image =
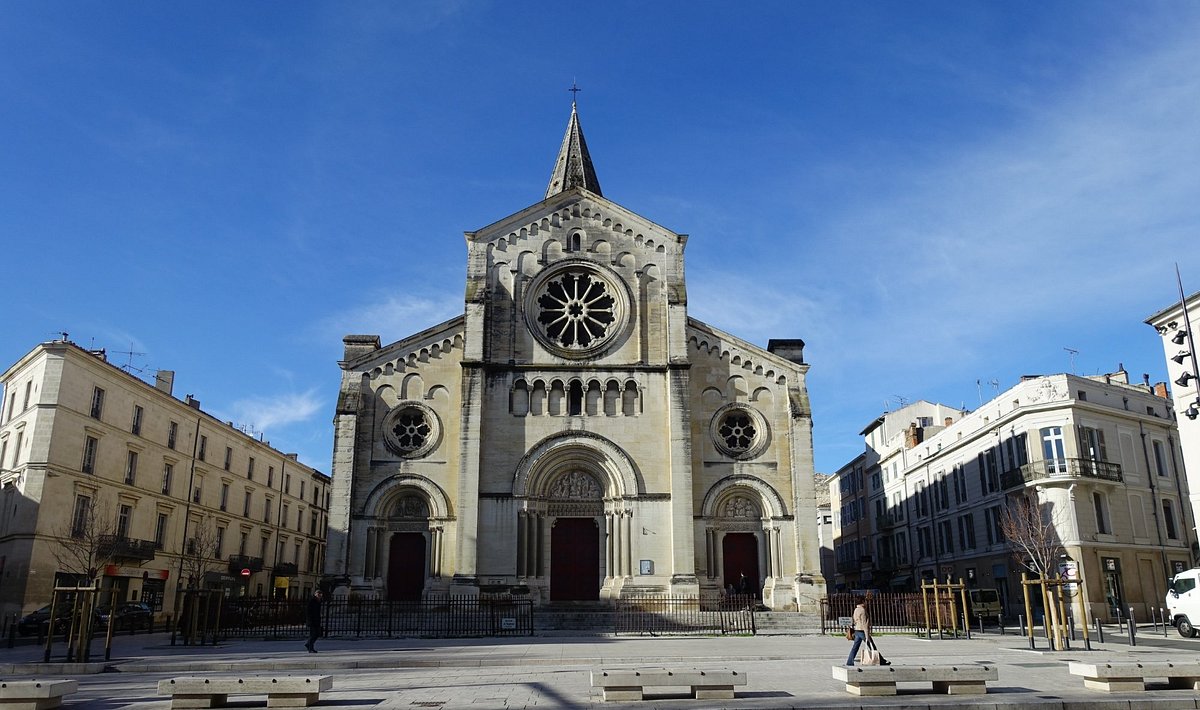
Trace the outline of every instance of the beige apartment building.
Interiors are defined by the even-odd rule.
[[[0,403],[0,614],[24,613],[50,602],[54,585],[98,585],[104,601],[143,601],[162,614],[171,614],[180,588],[221,589],[227,595],[296,597],[309,593],[320,578],[323,566],[330,477],[201,410],[199,400],[172,396],[173,372],[160,371],[153,386],[107,362],[102,351],[88,351],[65,339],[41,343],[0,375],[4,395]]]
[[[963,579],[969,587],[997,588],[1012,619],[1021,611],[1021,574],[1023,567],[1001,525],[1004,510],[1021,494],[1037,501],[1045,521],[1052,524],[1062,550],[1055,574],[1081,580],[1091,615],[1109,619],[1132,608],[1142,620],[1163,601],[1168,576],[1193,565],[1196,535],[1173,406],[1164,384],[1131,383],[1125,370],[1098,376],[1055,375],[1027,377],[970,413],[922,401],[880,417],[863,431],[867,451],[839,470],[831,486],[835,531],[835,585],[840,589],[915,590],[925,580]]]

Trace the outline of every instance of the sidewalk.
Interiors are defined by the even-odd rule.
[[[716,637],[570,637],[502,639],[328,639],[318,642],[319,654],[306,654],[302,641],[234,641],[214,647],[170,646],[166,634],[114,638],[113,660],[93,668],[68,670],[66,677],[78,679],[81,692],[68,698],[65,708],[165,710],[170,702],[155,695],[158,679],[180,675],[225,674],[333,674],[334,689],[322,695],[321,708],[441,708],[445,710],[532,708],[858,708],[1020,708],[1098,710],[1137,708],[1150,701],[1156,709],[1197,708],[1196,691],[1157,689],[1136,693],[1110,694],[1084,690],[1082,680],[1067,673],[1067,661],[1107,658],[1194,659],[1200,644],[1172,633],[1167,639],[1146,632],[1133,650],[1106,632],[1106,642],[1084,651],[1080,640],[1072,651],[1048,652],[1043,638],[1033,652],[1024,637],[991,633],[968,640],[927,640],[905,635],[876,637],[882,652],[896,663],[984,663],[997,665],[1000,677],[984,696],[938,696],[919,685],[903,686],[895,698],[857,698],[831,677],[831,666],[843,663],[850,644],[840,637],[798,636]],[[695,701],[680,693],[656,695],[639,703],[603,703],[589,685],[592,669],[640,667],[734,668],[748,673],[749,681],[733,701]],[[0,673],[4,678],[41,676],[62,668],[42,666],[40,647],[0,648]],[[244,706],[265,706],[249,696],[230,699]]]

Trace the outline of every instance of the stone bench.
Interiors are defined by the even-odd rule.
[[[78,682],[74,680],[10,680],[0,682],[0,708],[7,710],[43,710],[61,707],[63,695],[78,692]]]
[[[1078,662],[1069,662],[1069,672],[1074,675],[1083,676],[1085,688],[1109,692],[1144,690],[1146,678],[1166,678],[1169,688],[1184,688],[1200,690],[1200,661],[1177,662],[1173,661],[1150,661],[1123,660],[1094,663]]]
[[[833,678],[846,683],[846,691],[853,694],[870,696],[897,695],[897,682],[931,682],[933,687],[933,692],[949,694],[986,694],[986,680],[998,681],[998,669],[994,666],[975,664],[949,665],[892,665],[887,666],[836,666],[832,668]]]
[[[267,707],[305,707],[318,702],[320,692],[328,690],[332,687],[332,676],[288,676],[278,677],[262,676],[258,677],[182,677],[161,680],[158,685],[158,695],[171,695],[171,708],[207,708],[225,706],[229,695],[267,695]]]
[[[746,673],[728,669],[709,670],[652,668],[648,669],[625,669],[593,671],[591,675],[591,687],[602,688],[604,701],[642,700],[644,687],[689,687],[695,699],[731,699],[735,697],[734,686],[747,685]]]

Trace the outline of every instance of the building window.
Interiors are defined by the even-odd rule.
[[[227,510],[229,488],[229,484],[224,482],[221,484],[220,501],[219,506],[220,510],[225,511]]]
[[[254,477],[255,461],[255,457],[248,457],[247,474],[247,478],[252,481]]]
[[[1177,540],[1178,535],[1172,503],[1168,500],[1163,500],[1162,503],[1164,522],[1168,539]]]
[[[289,505],[285,502],[282,506],[282,512],[280,518],[280,525],[285,528],[288,524],[290,513]]]
[[[192,499],[194,503],[200,503],[202,495],[202,485],[203,481],[199,480],[193,490]]]
[[[31,397],[32,384],[33,384],[32,380],[26,382],[24,396],[23,411],[28,409],[30,405]]]
[[[223,554],[223,547],[225,532],[225,527],[217,527],[216,530],[214,545],[214,557],[217,559],[221,559]]]
[[[274,470],[274,466],[268,466],[267,485],[270,488],[273,484]]]
[[[302,532],[303,528],[303,509],[297,508],[297,532]]]
[[[1096,520],[1097,532],[1101,534],[1110,534],[1108,510],[1107,509],[1107,503],[1102,493],[1098,492],[1093,492],[1092,496],[1093,500],[1094,512]]]
[[[135,484],[138,459],[138,452],[134,451],[129,451],[127,455],[127,463],[125,471],[124,483],[128,485],[133,485]]]
[[[167,513],[160,512],[157,516],[154,541],[156,550],[163,550],[165,546],[167,529],[169,517]]]
[[[317,544],[311,541],[308,545],[308,572],[313,573],[317,571],[316,567],[317,557]]]
[[[130,527],[130,521],[132,514],[132,506],[123,504],[119,506],[116,531],[116,535],[117,539],[123,540],[128,538]]]
[[[99,420],[102,414],[104,401],[105,391],[99,387],[94,387],[90,410],[90,414],[91,418]]]
[[[73,538],[80,538],[89,532],[91,513],[91,507],[92,501],[90,497],[77,494],[76,496],[72,519],[71,534]]]
[[[299,493],[298,497],[303,500],[305,495],[305,486],[306,482],[301,479],[299,487]]]
[[[231,467],[233,451],[231,447],[226,447],[224,459],[224,469],[228,471],[231,470]]]
[[[19,464],[23,441],[24,430],[22,430],[17,432],[13,455],[13,462],[12,464],[14,468]],[[0,464],[2,464],[1,460]]]
[[[260,544],[259,557],[264,560],[266,559],[268,544],[269,546],[269,536],[264,536],[260,538]]]
[[[264,506],[263,517],[264,523],[270,524],[271,520],[271,511],[273,504],[272,498],[267,498],[264,502]]]
[[[98,445],[98,440],[88,435],[85,439],[83,458],[81,465],[82,472],[89,474],[95,474],[95,468]]]
[[[140,436],[142,427],[143,409],[141,406],[135,405],[133,410],[133,414],[131,426],[131,433]]]
[[[243,517],[248,518],[250,517],[250,513],[252,496],[252,491],[247,490],[244,496]]]
[[[167,444],[168,448],[174,450],[176,446],[178,430],[178,423],[173,421],[169,421]]]
[[[1064,440],[1061,426],[1045,427],[1040,430],[1043,447],[1043,456],[1048,474],[1064,474],[1067,470]]]
[[[316,511],[312,511],[310,521],[310,530],[309,532],[310,536],[317,536],[317,528],[318,516]]]
[[[238,555],[244,557],[246,554],[246,549],[248,538],[248,532],[242,531],[240,535],[239,548]]]
[[[6,438],[0,441],[0,468],[2,468],[7,455],[8,442]],[[15,460],[12,466],[16,466]]]
[[[285,483],[284,488],[284,492],[290,495],[291,487],[291,482],[292,478],[291,474],[285,474],[284,483]]]
[[[200,438],[198,454],[198,458],[201,462],[206,460],[207,438],[205,435],[201,435]]]
[[[1155,439],[1152,443],[1157,474],[1159,477],[1166,477],[1169,475],[1163,443]]]
[[[976,547],[973,516],[972,512],[958,517],[958,525],[960,548],[964,550],[974,550]]]
[[[164,466],[162,478],[162,487],[161,492],[166,495],[169,495],[171,490],[172,477],[173,473],[173,464],[169,463],[165,463]]]
[[[985,519],[987,531],[988,544],[991,545],[1005,542],[1006,538],[1003,531],[1001,523],[1002,515],[1002,510],[1001,506],[993,506],[985,509]]]
[[[1080,427],[1080,446],[1081,456],[1094,461],[1107,461],[1106,449],[1105,445],[1104,434],[1102,430],[1090,427]]]

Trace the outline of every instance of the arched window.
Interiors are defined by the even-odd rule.
[[[569,386],[568,414],[572,416],[578,416],[582,414],[583,402],[583,388],[581,382],[577,381],[572,381]]]

